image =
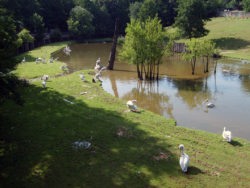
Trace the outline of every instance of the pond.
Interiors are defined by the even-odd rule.
[[[199,62],[195,71],[195,75],[191,75],[191,67],[189,63],[182,61],[181,56],[173,56],[175,57],[165,58],[160,68],[160,74],[161,78],[158,82],[138,81],[135,66],[122,62],[115,61],[114,71],[105,71],[102,76],[103,84],[103,89],[114,96],[127,100],[136,99],[138,102],[138,106],[164,116],[172,118],[176,120],[178,126],[182,126],[193,129],[197,129],[221,134],[224,126],[232,131],[233,136],[241,137],[250,140],[250,63],[245,63],[240,60],[221,59],[217,60],[217,73],[213,74],[214,66],[213,62],[210,62],[209,73],[203,74],[204,66]],[[70,56],[66,56],[61,53],[56,55],[60,57],[60,60],[68,64],[70,71],[74,71],[84,69],[93,69],[99,56],[103,65],[107,65],[111,46],[110,42],[106,44],[75,44],[71,46],[72,51]],[[215,104],[214,108],[207,108],[204,103],[205,99],[209,99],[209,101]]]

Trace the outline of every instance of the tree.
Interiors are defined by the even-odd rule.
[[[142,2],[140,2],[136,1],[136,2],[130,4],[129,9],[129,13],[130,19],[135,19],[135,20],[139,18],[139,14],[138,16],[141,6],[142,6]]]
[[[25,29],[23,29],[18,33],[18,37],[19,39],[22,43],[23,44],[24,44],[23,48],[25,48],[22,50],[27,51],[29,50],[29,47],[28,43],[32,42],[34,41],[34,37],[30,34],[30,31],[24,28]]]
[[[146,18],[147,20],[150,16],[150,18],[154,18],[154,17],[159,14],[158,13],[160,8],[159,7],[159,3],[156,2],[158,1],[152,0],[145,0],[141,6],[139,10],[139,11],[138,15],[140,20],[142,21],[146,21]]]
[[[185,43],[187,52],[185,53],[183,53],[183,59],[189,61],[191,64],[192,72],[192,74],[193,76],[195,72],[196,62],[199,57],[201,57],[201,44],[200,39],[192,38],[193,39],[189,40]]]
[[[82,40],[89,37],[93,34],[94,30],[94,28],[92,24],[93,16],[90,12],[83,8],[79,6],[77,6],[73,8],[70,13],[70,17],[67,21],[68,25],[68,28],[72,35],[78,39],[78,40]]]
[[[114,27],[113,42],[111,50],[108,64],[107,68],[110,70],[113,70],[116,54],[117,38],[118,40],[119,31],[123,30],[129,18],[128,17],[128,13],[129,1],[125,0],[100,0],[101,3],[105,4],[106,8],[107,8],[109,13],[111,17],[112,22],[114,23]]]
[[[250,0],[243,0],[242,2],[243,8],[246,12],[250,12]]]
[[[67,31],[68,28],[67,21],[69,17],[70,12],[74,6],[73,0],[38,0],[40,4],[41,8],[40,14],[43,18],[45,23],[45,27],[49,29],[59,28],[62,31]]]
[[[19,47],[21,43],[16,34],[16,31],[15,22],[12,16],[8,13],[6,9],[0,8],[0,60],[1,58],[0,65],[0,103],[2,103],[6,98],[10,98],[20,104],[20,97],[16,89],[18,84],[18,80],[17,79],[13,74],[9,73],[14,68],[17,63],[16,59],[14,58],[15,56],[16,51],[17,47]]]
[[[206,65],[204,71],[205,72],[209,72],[208,67],[209,63],[209,59],[215,52],[216,54],[215,43],[210,40],[206,39],[202,39],[204,40],[200,40],[200,55],[206,58]]]
[[[145,23],[139,20],[135,20],[131,19],[131,23],[127,26],[126,30],[126,34],[125,41],[122,47],[120,54],[120,60],[126,60],[130,63],[135,64],[137,68],[137,74],[139,79],[143,80],[143,73],[144,75],[144,79],[152,80],[159,79],[159,65],[161,64],[161,60],[165,52],[167,40],[166,34],[163,30],[160,20],[156,16],[154,19],[148,18]]]
[[[45,27],[45,23],[44,25],[43,18],[38,14],[36,13],[35,12],[31,18],[31,22],[30,20],[31,26],[31,30],[32,28],[31,32],[32,30],[35,34],[35,37],[36,41],[41,41],[44,37]]]
[[[182,31],[183,35],[189,38],[190,39],[194,37],[196,38],[199,37],[205,36],[208,32],[209,31],[204,28],[205,22],[206,21],[210,20],[209,19],[207,15],[205,7],[204,2],[203,0],[179,0],[179,4],[177,9],[178,13],[178,14],[175,21],[175,26],[176,26]]]

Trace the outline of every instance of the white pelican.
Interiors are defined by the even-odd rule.
[[[184,145],[182,144],[180,145],[179,146],[179,147],[181,155],[179,163],[180,163],[180,166],[183,172],[187,172],[188,167],[189,163],[189,156],[185,153],[184,152]]]
[[[101,71],[99,71],[96,75],[95,73],[95,78],[94,76],[95,81],[101,81],[100,77],[101,79]]]
[[[54,60],[53,57],[51,57],[48,62],[51,63],[53,63]]]
[[[26,62],[25,56],[24,56],[21,62],[24,63]]]
[[[46,89],[46,81],[44,79],[42,83],[44,89],[45,87]]]
[[[67,67],[67,65],[63,65],[59,68],[61,68],[61,70],[66,71]]]
[[[84,73],[82,73],[79,75],[81,80],[84,81],[85,81]]]
[[[130,110],[131,111],[137,111],[137,101],[135,100],[131,100],[127,101],[127,106]]]
[[[221,71],[224,73],[230,73],[230,70],[224,69]]]
[[[49,75],[43,75],[41,78],[41,80],[43,80],[47,81],[49,79]]]
[[[206,105],[206,107],[211,108],[215,107],[216,106],[212,103],[208,101],[210,100],[206,99],[204,102]]]
[[[246,60],[242,60],[243,65],[244,64],[247,64],[249,62]]]
[[[232,138],[232,134],[231,131],[227,130],[226,132],[226,128],[225,126],[222,134],[223,140],[224,141],[231,142]]]

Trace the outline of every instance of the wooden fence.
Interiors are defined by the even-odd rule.
[[[174,43],[173,50],[174,53],[182,53],[186,52],[185,43]]]

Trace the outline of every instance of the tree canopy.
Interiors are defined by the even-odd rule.
[[[206,12],[205,5],[203,0],[178,0],[179,4],[177,10],[178,10],[178,14],[175,21],[175,26],[177,26],[185,37],[191,38],[196,37],[194,38],[205,36],[208,32],[208,30],[204,28],[205,22],[209,20],[209,19]]]
[[[119,59],[128,61],[128,63],[136,64],[137,68],[138,78],[141,79],[147,79],[151,80],[154,79],[158,79],[159,73],[159,67],[162,58],[165,52],[167,41],[168,43],[168,38],[165,31],[164,31],[160,20],[157,17],[153,18],[149,18],[144,22],[137,20],[131,19],[131,23],[127,25],[126,32],[125,42],[122,46]]]
[[[70,17],[67,21],[69,30],[73,36],[74,36],[79,40],[84,39],[89,37],[93,34],[94,30],[94,28],[92,24],[93,16],[89,11],[79,6],[77,6],[73,8],[70,13]]]

